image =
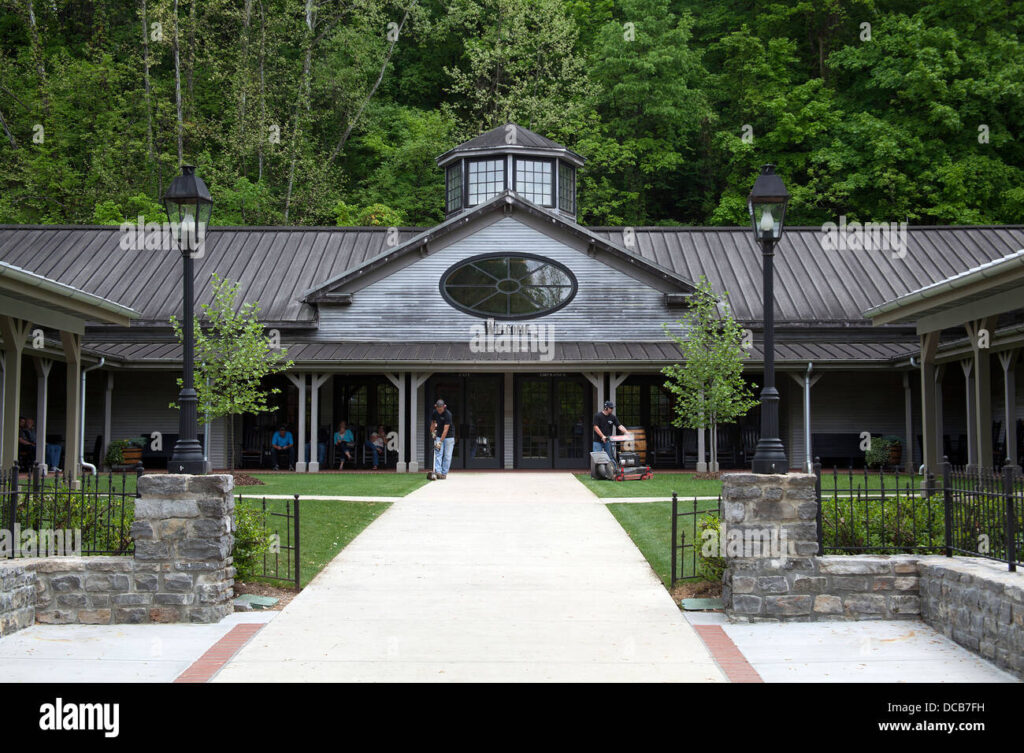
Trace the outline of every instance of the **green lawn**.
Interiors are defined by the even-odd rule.
[[[576,478],[599,497],[662,497],[669,500],[674,490],[680,498],[699,496],[716,496],[720,493],[722,485],[718,480],[698,480],[688,473],[655,473],[653,478],[641,481],[612,481],[592,479],[588,473],[575,474]]]
[[[617,481],[593,480],[588,473],[575,474],[579,480],[599,497],[659,497],[670,499],[673,491],[677,493],[680,499],[687,498],[720,495],[723,482],[716,480],[697,480],[692,473],[670,472],[655,472],[654,477],[643,481]],[[847,472],[837,474],[834,478],[832,472],[824,472],[822,476],[822,494],[829,497],[833,488],[843,492],[860,489],[879,490],[883,483],[877,473],[865,475],[856,471],[851,475]],[[888,475],[883,477],[885,489],[895,491],[897,487],[903,492],[908,485],[915,492],[920,489],[922,476]]]
[[[351,541],[391,505],[386,502],[361,502],[330,500],[300,500],[300,572],[301,586],[305,586]],[[286,519],[269,516],[268,530],[278,531],[285,542],[285,534],[281,527]],[[266,500],[267,512],[283,511],[287,500]],[[262,502],[259,498],[246,498],[244,493],[240,504],[260,509]],[[266,581],[287,587],[287,583]]]
[[[671,567],[671,502],[650,502],[646,503],[609,503],[608,508],[636,545],[666,587],[670,587]],[[699,502],[699,509],[714,509],[718,506],[716,501]],[[693,572],[692,560],[687,566],[687,572]]]
[[[424,474],[394,473],[253,473],[249,474],[263,481],[265,485],[236,487],[236,493],[251,494],[295,494],[306,495],[403,497],[428,482]]]
[[[287,494],[339,496],[403,497],[428,482],[423,474],[371,473],[252,473],[250,475],[263,481],[263,485],[253,486],[235,486],[235,494]],[[98,488],[103,493],[110,485],[117,492],[122,488],[122,474],[112,474],[101,473],[97,479],[88,475],[85,482],[90,490]],[[133,494],[137,486],[135,473],[123,474],[124,488]],[[47,480],[48,485],[52,485],[52,478]]]

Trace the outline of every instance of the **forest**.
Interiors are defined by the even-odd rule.
[[[1024,0],[786,0],[16,0],[0,0],[0,223],[118,224],[127,218],[164,219],[158,200],[183,163],[196,165],[215,199],[213,222],[220,225],[432,225],[443,219],[443,180],[434,157],[489,128],[512,121],[560,142],[587,158],[579,180],[579,221],[587,225],[745,225],[746,196],[761,164],[773,162],[793,196],[786,224],[815,225],[839,219],[931,225],[1024,223]]]

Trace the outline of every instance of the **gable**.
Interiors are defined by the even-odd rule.
[[[435,341],[469,341],[473,327],[487,320],[454,308],[441,294],[440,282],[451,266],[483,254],[524,254],[546,258],[571,270],[578,284],[575,296],[566,306],[548,314],[522,321],[553,326],[556,340],[602,342],[636,340],[657,341],[665,338],[661,323],[677,320],[680,311],[666,304],[666,293],[679,291],[678,283],[591,250],[582,242],[519,217],[503,216],[488,224],[480,223],[459,237],[451,236],[447,245],[424,256],[411,255],[402,266],[376,272],[375,276],[350,281],[336,291],[351,293],[351,304],[337,305],[323,300],[319,305],[319,340],[420,342]]]

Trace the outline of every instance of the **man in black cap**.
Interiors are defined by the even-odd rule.
[[[445,479],[450,468],[451,460],[455,442],[453,418],[443,399],[437,399],[433,413],[432,411],[430,430],[434,445],[434,468],[426,475],[430,480]]]
[[[593,451],[598,452],[603,450],[608,454],[609,458],[613,458],[611,441],[607,438],[615,434],[616,426],[622,434],[628,434],[628,430],[620,424],[619,420],[613,412],[614,406],[613,401],[605,401],[603,410],[595,414],[593,421]]]

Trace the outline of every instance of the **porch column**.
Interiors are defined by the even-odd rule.
[[[934,361],[940,333],[936,331],[920,335],[921,347],[920,374],[921,382],[922,417],[922,462],[925,468],[925,474],[939,472],[939,461],[942,451],[942,425],[939,416],[941,397],[941,380]]]
[[[385,373],[386,378],[398,389],[398,424],[397,428],[398,438],[396,472],[403,473],[407,471],[406,448],[406,441],[409,434],[407,425],[406,406],[406,388],[405,371],[396,373]]]
[[[603,373],[599,372],[580,372],[594,388],[596,392],[596,396],[595,413],[601,410],[605,401],[604,394],[604,386]]]
[[[968,469],[977,468],[978,460],[976,435],[977,427],[974,376],[974,359],[962,359],[960,363],[965,380],[966,415],[968,451],[967,464]]]
[[[937,449],[937,457],[940,461],[945,456],[944,431],[944,400],[943,383],[946,366],[945,364],[935,365],[935,370],[934,380],[936,392],[935,415],[935,446]]]
[[[318,424],[319,392],[321,387],[330,376],[327,374],[311,374],[311,407],[310,446],[309,472],[319,472]]]
[[[1020,352],[1019,348],[998,353],[1003,372],[1004,394],[1004,422],[1006,439],[1004,457],[999,460],[1007,460],[1009,465],[1019,465],[1019,460],[1017,442],[1016,419],[1016,366]]]
[[[904,372],[902,376],[905,404],[905,429],[904,456],[905,466],[909,472],[913,472],[914,454],[914,445],[913,406],[912,385],[910,377],[910,372]]]
[[[45,474],[46,468],[46,457],[45,453],[46,445],[45,437],[46,433],[47,413],[48,377],[54,361],[44,358],[35,358],[35,363],[37,375],[37,405],[36,428],[36,463],[40,466]]]
[[[306,400],[306,372],[294,374],[285,374],[298,391],[298,417],[297,461],[295,465],[295,471],[301,473],[307,470],[305,458],[305,434],[306,418],[305,414]]]
[[[411,376],[410,416],[410,450],[413,457],[409,460],[408,471],[414,473],[420,471],[419,459],[420,457],[418,443],[419,438],[425,435],[425,427],[418,422],[422,419],[419,412],[418,398],[419,390],[430,376],[432,372],[421,373],[413,372]]]
[[[107,449],[112,441],[111,437],[112,427],[112,396],[114,381],[114,371],[106,371],[107,379],[104,398],[104,414],[103,439],[99,461],[105,458]],[[100,466],[100,462],[96,463],[98,470]]]
[[[617,387],[621,385],[630,375],[628,372],[622,373],[610,372],[609,377],[609,398],[612,402],[616,402],[616,395]]]
[[[706,455],[705,438],[706,428],[697,428],[697,451],[696,472],[707,472],[709,467]]]
[[[4,343],[4,415],[2,453],[0,460],[4,472],[8,471],[18,457],[19,416],[20,410],[21,364],[23,350],[31,326],[30,322],[8,316],[0,316],[0,330]]]
[[[72,332],[61,331],[62,344],[67,364],[65,450],[65,478],[68,483],[75,483],[80,475],[80,444],[81,406],[81,336]]]
[[[988,346],[997,324],[996,317],[987,317],[965,325],[969,335],[974,358],[974,388],[977,458],[979,467],[993,467],[992,414],[991,405],[991,364]],[[983,348],[981,342],[983,335],[986,340]]]
[[[515,464],[514,447],[515,416],[514,409],[514,376],[512,372],[505,372],[504,377],[504,386],[503,447],[503,465],[505,469],[513,469]]]
[[[803,413],[805,456],[805,470],[808,474],[813,472],[812,426],[811,419],[811,389],[821,377],[821,373],[811,376],[813,364],[809,362],[807,371],[802,374],[788,372],[793,380],[803,388]]]

